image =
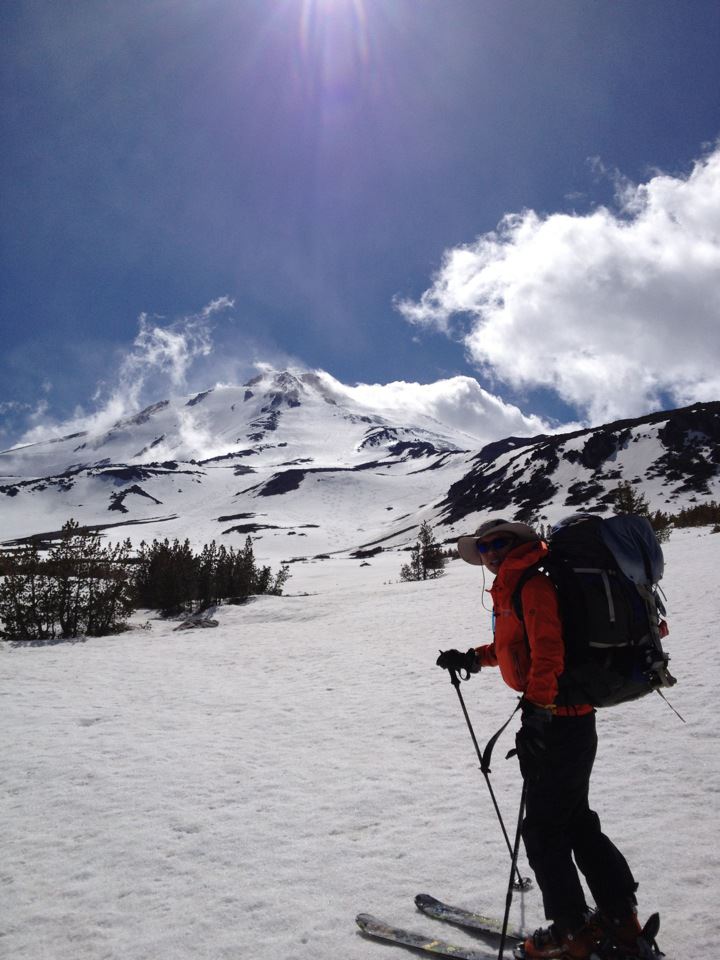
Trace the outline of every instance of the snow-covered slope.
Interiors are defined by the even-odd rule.
[[[412,897],[422,891],[496,914],[502,912],[509,869],[507,854],[453,688],[434,664],[438,648],[483,642],[490,634],[490,614],[480,606],[480,571],[455,560],[444,578],[422,584],[398,583],[399,556],[383,553],[369,562],[335,559],[295,566],[288,597],[261,597],[246,606],[219,608],[217,630],[174,632],[175,623],[139,617],[137,629],[123,635],[43,648],[0,648],[0,672],[3,678],[2,951],[14,960],[239,960],[402,960],[406,952],[363,939],[353,923],[361,909],[477,947],[481,941],[416,914]],[[661,912],[660,944],[672,960],[689,960],[720,936],[716,897],[720,753],[714,709],[720,669],[714,649],[720,599],[715,572],[720,564],[720,538],[704,530],[675,531],[664,551],[671,632],[667,642],[678,684],[667,695],[688,721],[684,725],[657,696],[599,713],[600,746],[590,799],[636,873],[641,913]],[[507,719],[517,702],[494,670],[485,670],[462,689],[481,744]],[[507,824],[516,817],[520,783],[516,762],[501,759],[512,740],[511,727],[497,747],[491,776]],[[513,922],[531,927],[543,919],[537,890],[514,897]]]
[[[274,557],[353,549],[365,541],[384,537],[398,515],[413,512],[461,475],[473,438],[427,417],[411,424],[396,422],[334,393],[330,384],[316,374],[266,373],[242,386],[217,387],[177,403],[161,402],[95,436],[77,435],[0,452],[4,540],[56,530],[68,517],[136,538],[188,536],[196,545],[214,538],[233,543],[251,533],[262,537]],[[296,548],[289,536],[306,539]],[[435,470],[444,473],[447,481],[438,482]]]
[[[237,546],[250,534],[257,540],[257,555],[275,561],[404,546],[414,539],[419,523],[426,519],[438,525],[440,538],[449,541],[491,512],[543,523],[579,509],[607,511],[618,483],[627,479],[648,497],[651,507],[672,513],[696,499],[720,498],[720,403],[710,403],[562,435],[503,439],[479,449],[476,439],[428,417],[381,413],[358,403],[336,389],[337,381],[320,374],[267,371],[243,386],[218,386],[180,401],[162,401],[98,434],[77,434],[0,452],[0,504],[3,542],[54,533],[71,517],[116,539],[189,538],[196,547],[213,539]]]
[[[471,515],[492,512],[509,513],[518,519],[556,522],[562,514],[579,510],[606,513],[619,483],[630,482],[646,497],[651,508],[674,514],[684,507],[699,500],[718,499],[720,495],[720,403],[714,402],[612,423],[596,428],[529,440],[514,438],[487,446],[474,458],[473,467],[448,492],[437,512],[446,525],[468,520]]]

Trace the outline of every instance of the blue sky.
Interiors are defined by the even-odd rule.
[[[322,368],[345,383],[429,382],[461,375],[476,377],[491,395],[544,419],[592,421],[698,399],[720,399],[717,377],[720,249],[720,5],[714,0],[176,0],[75,0],[7,0],[0,8],[2,63],[2,350],[0,374],[1,445],[102,405],[149,339],[192,334],[180,375],[168,357],[129,399],[141,403],[166,390],[247,375],[254,361]]]

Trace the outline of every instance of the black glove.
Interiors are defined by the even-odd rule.
[[[475,648],[470,648],[465,653],[452,649],[440,652],[440,656],[436,659],[436,664],[443,669],[459,671],[465,671],[469,673],[477,673],[480,669],[480,664],[477,658]]]
[[[544,768],[547,752],[547,739],[553,714],[549,708],[539,706],[523,700],[522,705],[522,719],[521,726],[516,735],[516,749],[521,770],[524,779],[538,779]]]

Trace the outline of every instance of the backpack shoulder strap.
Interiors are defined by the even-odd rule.
[[[515,614],[522,624],[524,622],[524,616],[522,606],[522,591],[526,583],[535,576],[544,573],[544,563],[542,561],[527,568],[521,575],[516,585],[511,598],[512,607]]]

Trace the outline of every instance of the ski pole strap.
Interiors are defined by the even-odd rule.
[[[484,773],[490,773],[490,763],[493,750],[497,741],[510,723],[514,716],[521,706],[521,700],[518,703],[507,720],[495,734],[491,738],[488,742],[482,754],[481,761],[481,771]]]

